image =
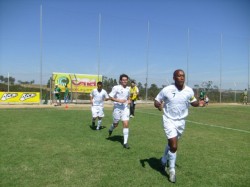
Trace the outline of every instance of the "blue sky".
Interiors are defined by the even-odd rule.
[[[86,74],[98,74],[98,63],[100,64],[99,73],[108,77],[117,79],[121,73],[125,73],[138,82],[145,83],[148,68],[148,84],[154,83],[160,86],[172,83],[172,74],[175,69],[181,68],[186,71],[189,85],[200,84],[204,81],[213,81],[218,87],[221,83],[222,88],[243,89],[248,87],[249,79],[250,25],[250,0],[245,0],[42,0],[42,81],[45,85],[53,72],[64,72]],[[0,75],[6,76],[9,74],[17,80],[28,81],[35,80],[36,84],[40,84],[40,64],[41,60],[40,45],[40,0],[0,0]],[[101,15],[101,20],[99,23],[99,15]],[[100,29],[100,41],[99,38],[99,27]]]

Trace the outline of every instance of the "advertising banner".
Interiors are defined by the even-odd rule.
[[[20,103],[39,103],[40,101],[40,93],[38,92],[0,92],[0,102],[5,103],[13,103],[11,102]]]
[[[65,90],[65,88],[66,84],[68,88],[71,92],[75,92],[90,93],[95,87],[96,89],[97,83],[98,81],[102,81],[102,75],[96,75],[82,74],[64,73],[58,73],[54,72],[52,77],[53,77],[54,84],[53,86],[58,83],[58,87],[60,87],[63,93]]]

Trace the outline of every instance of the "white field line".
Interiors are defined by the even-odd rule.
[[[237,131],[239,132],[250,133],[250,131],[238,129],[226,127],[223,126],[213,125],[203,123],[187,120],[186,121],[188,122],[200,125],[214,127],[223,129]],[[162,114],[149,113],[136,110],[137,112],[151,115],[162,116]]]

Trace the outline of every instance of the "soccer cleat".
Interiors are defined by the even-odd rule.
[[[109,131],[109,138],[111,136],[113,131],[109,130],[108,133]]]
[[[98,128],[97,126],[96,130],[100,130],[99,126]]]
[[[134,115],[130,115],[130,118],[134,118]]]
[[[131,148],[129,147],[128,143],[127,143],[123,145],[124,148],[129,149]]]
[[[169,180],[170,182],[175,183],[176,181],[176,176],[174,171],[170,171],[169,176]]]
[[[92,122],[92,127],[95,127],[95,122]]]

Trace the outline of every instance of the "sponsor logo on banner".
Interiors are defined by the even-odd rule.
[[[9,99],[14,98],[18,96],[18,93],[6,93],[2,95],[1,100],[4,101],[8,100]]]
[[[23,93],[20,99],[20,101],[23,101],[34,97],[37,95],[34,93]]]

